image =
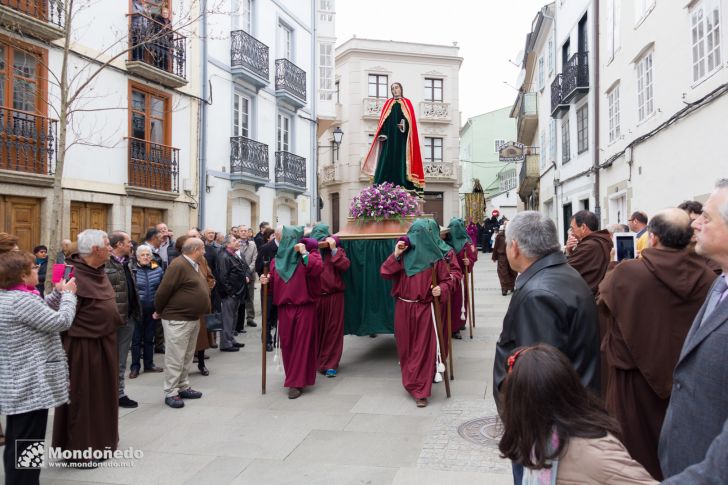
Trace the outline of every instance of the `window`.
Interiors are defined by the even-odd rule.
[[[620,117],[620,104],[619,95],[620,86],[618,84],[607,93],[608,101],[609,129],[609,142],[612,143],[621,137]]]
[[[170,98],[166,95],[153,91],[149,91],[135,84],[132,88],[131,110],[130,114],[131,118],[131,137],[136,139],[150,142],[161,145],[169,145],[169,137],[168,133],[171,133],[171,119],[169,106]]]
[[[515,168],[509,168],[498,173],[499,191],[504,192],[516,188],[517,184],[517,173]]]
[[[556,153],[557,149],[556,136],[557,129],[556,124],[556,120],[552,118],[549,123],[549,161],[556,161]]]
[[[544,75],[544,61],[543,57],[539,57],[538,61],[537,82],[538,89],[541,90],[544,88],[544,82],[545,84]]]
[[[280,58],[284,58],[290,60],[288,61],[293,61],[293,31],[287,26],[282,23],[278,23],[278,50]]]
[[[638,120],[641,122],[654,113],[653,73],[653,53],[651,50],[639,60],[636,65],[637,73],[638,110]]]
[[[641,23],[642,20],[651,12],[655,5],[655,0],[633,0],[635,7],[635,19],[637,24]]]
[[[540,167],[544,167],[545,163],[546,155],[547,152],[546,147],[546,135],[544,131],[540,129],[540,140],[539,155]]]
[[[338,105],[340,102],[340,83],[341,82],[337,81],[335,83],[336,102]]]
[[[334,15],[333,0],[319,0],[319,17],[320,21],[327,22],[332,22]]]
[[[251,103],[250,98],[236,91],[233,96],[233,136],[242,136],[250,139],[250,107]]]
[[[567,115],[562,122],[562,163],[566,163],[570,161],[570,127],[568,115]]]
[[[320,100],[331,100],[333,97],[333,44],[327,43],[326,44],[322,43],[320,46]]]
[[[709,75],[721,66],[720,37],[720,4],[719,0],[702,0],[694,5],[690,10],[691,22],[691,39],[692,51],[693,81],[697,82]]]
[[[282,113],[278,113],[277,120],[277,151],[281,151],[290,152],[290,141],[291,119],[288,115]]]
[[[388,75],[368,74],[368,93],[369,97],[384,98],[388,97]]]
[[[548,42],[547,57],[548,55],[548,73],[549,75],[553,74],[554,68],[555,68],[554,43],[552,37]]]
[[[174,190],[173,181],[178,174],[179,160],[179,150],[171,147],[171,97],[165,93],[159,92],[134,83],[130,83],[130,107],[129,111],[130,121],[129,158],[128,185],[136,187],[142,187],[157,190],[169,191]]]
[[[500,150],[500,147],[506,143],[507,142],[503,139],[496,139],[494,143],[494,150],[497,154]]]
[[[607,47],[608,61],[611,61],[614,57],[615,52],[620,48],[621,44],[620,31],[621,9],[621,0],[608,0],[607,4],[606,47]]]
[[[31,113],[38,113],[43,105],[39,82],[39,75],[43,65],[41,58],[25,49],[17,49],[4,44],[0,44],[0,105]],[[21,113],[14,113],[13,118],[17,120]]]
[[[432,163],[435,162],[442,162],[443,158],[443,154],[442,150],[443,146],[443,138],[425,137],[425,151],[424,155],[425,161]]]
[[[577,118],[577,141],[578,155],[589,149],[588,148],[588,105],[586,104],[577,110],[576,114]]]
[[[443,101],[443,79],[425,78],[425,101]]]
[[[233,4],[233,11],[237,13],[234,17],[235,26],[252,35],[252,15],[253,11],[252,0],[237,0]],[[236,7],[235,3],[239,3]]]

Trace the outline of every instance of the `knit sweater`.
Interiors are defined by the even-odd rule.
[[[69,378],[66,356],[61,343],[60,333],[69,329],[74,319],[77,300],[73,293],[59,293],[55,291],[46,297],[48,304],[38,296],[27,292],[0,290],[0,415],[11,415],[52,408],[69,402]]]
[[[203,315],[209,313],[210,307],[209,288],[205,277],[202,272],[197,271],[184,256],[174,259],[167,269],[155,296],[155,310],[166,320],[181,320],[188,321],[197,320]]]

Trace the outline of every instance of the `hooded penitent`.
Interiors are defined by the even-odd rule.
[[[298,262],[301,258],[300,253],[294,252],[294,246],[299,243],[303,236],[304,231],[302,226],[283,226],[282,235],[276,256],[276,270],[283,281],[288,282],[293,275],[297,266]]]
[[[324,224],[318,224],[313,227],[309,236],[310,238],[315,239],[319,241],[323,240],[331,235],[330,230],[328,225]]]
[[[458,255],[467,242],[471,241],[464,224],[463,220],[459,218],[453,217],[450,222],[448,227],[450,231],[446,241],[452,246],[455,251]]]
[[[410,241],[410,248],[404,254],[404,265],[407,276],[412,276],[432,267],[437,260],[442,260],[445,254],[433,236],[430,222],[437,224],[435,221],[426,219],[417,219],[410,228],[407,234]],[[437,237],[440,242],[445,243]]]

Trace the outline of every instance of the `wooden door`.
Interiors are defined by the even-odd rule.
[[[19,239],[19,248],[26,251],[30,251],[37,245],[47,243],[40,240],[41,224],[40,214],[41,200],[32,198],[7,196],[0,196],[0,231],[16,235]]]
[[[70,219],[70,240],[75,241],[79,233],[87,229],[96,229],[108,232],[108,210],[109,206],[102,204],[75,202],[71,202]]]
[[[443,224],[443,214],[444,210],[443,205],[443,192],[426,192],[425,194],[424,213],[432,215],[435,220],[442,226]]]
[[[160,209],[136,207],[132,207],[131,230],[131,237],[133,241],[143,242],[147,231],[150,227],[155,226],[159,223],[164,221],[164,211]]]

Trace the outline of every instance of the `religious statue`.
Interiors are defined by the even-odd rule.
[[[383,106],[373,142],[363,162],[362,172],[373,177],[374,184],[388,182],[401,186],[405,189],[422,193],[425,186],[424,171],[420,149],[420,144],[414,109],[410,100],[404,97],[401,83],[396,82],[391,85],[391,92],[393,97],[388,99]]]

